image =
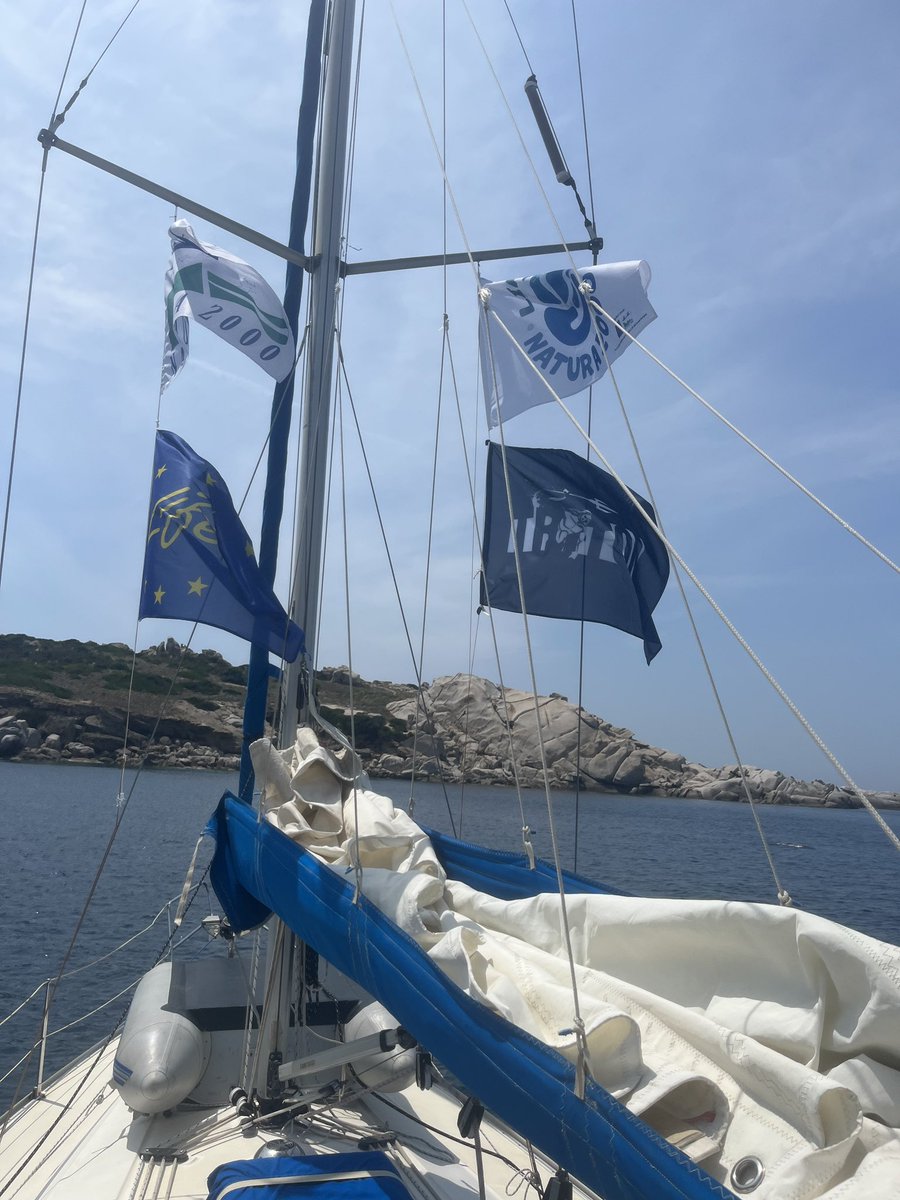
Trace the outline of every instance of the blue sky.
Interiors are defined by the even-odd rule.
[[[578,4],[596,218],[608,261],[647,258],[658,319],[643,336],[650,349],[894,560],[899,560],[900,414],[895,356],[900,230],[898,7],[892,3],[639,1]],[[157,401],[169,207],[54,151],[48,169],[0,616],[0,629],[46,637],[133,642]],[[896,689],[898,577],[803,498],[634,348],[617,364],[617,376],[671,541],[862,786],[900,790]],[[303,4],[144,0],[72,109],[60,136],[283,239],[286,235],[305,16]],[[342,324],[346,362],[417,648],[444,302],[440,270],[348,283]],[[447,169],[471,246],[556,241],[556,221],[572,240],[583,231],[571,194],[551,180],[521,92],[528,69],[501,2],[471,4],[554,211],[547,208],[465,13],[453,7],[448,33]],[[368,5],[348,253],[358,260],[441,251],[442,181],[387,5]],[[40,151],[34,137],[48,117],[80,6],[2,3],[1,361],[4,412],[0,450],[6,480]],[[645,739],[715,765],[732,760],[673,584],[656,612],[664,649],[648,669],[638,641],[601,626],[586,631],[585,706]],[[262,444],[270,400],[269,380],[223,344],[196,331],[187,368],[167,393],[161,416],[243,494]],[[424,677],[466,670],[470,660],[471,515],[451,393],[444,400]],[[414,677],[355,440],[345,430],[354,668],[365,676],[410,681]],[[745,761],[809,778],[836,776],[700,598],[691,597]],[[567,156],[585,194],[587,177],[569,4],[509,3]],[[466,266],[449,273],[447,308],[469,441],[483,449],[476,391],[474,278]],[[397,7],[428,108],[441,127],[440,5],[405,2]],[[533,626],[539,689],[577,695],[578,629],[540,619]],[[339,523],[330,531],[320,663],[348,661]],[[592,398],[595,437],[619,473],[642,488],[609,382]],[[128,6],[90,4],[63,98],[92,65]],[[547,405],[508,423],[511,443],[582,448],[562,414]],[[519,617],[496,614],[506,682],[528,687]],[[280,290],[282,264],[197,220],[197,235],[244,255]],[[145,620],[136,635],[141,648],[170,635],[186,641],[189,627]],[[192,641],[244,662],[243,644],[201,627]],[[489,628],[482,617],[473,667],[496,680]],[[531,259],[496,267],[497,278],[564,264]],[[262,487],[254,482],[243,517],[257,538]],[[286,596],[291,523],[286,521],[279,586]],[[448,247],[463,245],[451,213]]]

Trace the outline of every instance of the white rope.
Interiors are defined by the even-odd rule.
[[[900,852],[900,837],[893,831],[804,715],[683,559],[657,524],[632,500],[633,504],[660,539],[715,612],[805,730],[846,782],[853,793],[877,823],[896,849]],[[540,372],[503,321],[487,304],[487,310],[546,388],[554,400],[625,493],[630,498],[630,490],[571,411]]]
[[[447,342],[448,318],[445,311],[443,318],[443,331],[435,419],[430,498],[422,608],[422,617],[417,672],[418,678],[422,678],[424,662],[433,540],[437,476],[439,459],[440,437],[444,379],[445,357]],[[422,701],[422,690],[417,689],[416,708],[414,725],[408,812],[413,812],[419,733],[419,718]],[[434,741],[432,736],[432,751],[434,748]]]
[[[401,28],[393,0],[391,0],[391,10],[395,26],[418,98],[420,106],[439,166],[446,191],[452,205],[458,229],[477,285],[478,281],[478,270],[462,219],[455,195],[448,177],[445,164],[431,120],[425,103],[424,98],[406,41]]]
[[[200,850],[206,834],[205,830],[197,840],[194,851],[187,870],[173,924],[174,929],[178,929],[182,923],[186,911],[188,898],[191,888]]]
[[[250,1081],[250,1074],[252,1031],[255,1022],[258,1030],[259,1022],[255,1007],[255,998],[261,955],[261,939],[259,927],[254,932],[253,945],[251,956],[251,970],[248,986],[249,999],[244,1028],[241,1061],[242,1062],[240,1076],[242,1088],[249,1091]],[[241,957],[237,954],[238,962]]]
[[[530,840],[530,830],[526,820],[517,760],[512,734],[512,720],[510,715],[493,612],[489,604],[487,609],[503,710],[503,718],[507,734],[510,759],[520,816],[523,845],[531,870],[536,866],[533,846]],[[476,540],[479,565],[483,580],[485,577],[482,535],[478,513],[478,507],[472,470],[467,449],[454,358],[448,329],[447,334],[448,354],[462,449],[473,516],[473,526]]]
[[[779,903],[786,907],[792,905],[792,898],[781,882],[755,802],[751,793],[746,772],[728,716],[687,595],[678,565],[674,564],[673,571],[679,591],[714,698],[733,754],[739,770],[742,789],[750,810],[774,882]],[[647,493],[654,509],[659,527],[663,528],[660,512],[624,402],[612,365],[608,360],[605,346],[601,340],[602,352]]]
[[[599,313],[622,333],[663,371],[786,479],[811,500],[840,526],[873,553],[895,572],[900,573],[900,566],[889,557],[831,508],[717,409],[663,362],[638,339],[616,321],[596,300],[592,299],[591,304]]]
[[[355,711],[353,686],[352,632],[346,492],[346,474],[343,427],[343,399],[339,373],[336,384],[341,482],[342,537],[348,665],[348,677],[350,720],[350,736],[354,765],[359,761],[356,754],[355,723]],[[358,903],[362,894],[363,882],[363,871],[360,853],[360,831],[358,793],[359,772],[354,769],[353,787],[353,805],[355,836],[353,843],[354,895],[354,904]]]
[[[531,681],[536,729],[552,850],[560,902],[560,921],[570,974],[574,1014],[573,1023],[578,1047],[575,1092],[579,1099],[583,1099],[585,1092],[585,1061],[587,1050],[581,1013],[574,955],[572,945],[560,851],[550,790],[549,777],[541,716],[541,711],[525,596],[520,552],[517,538],[513,537],[512,542],[519,598]],[[511,529],[515,527],[515,516],[502,420],[498,425],[505,490]],[[495,370],[492,345],[492,340],[489,335],[488,344],[492,374]]]
[[[559,848],[552,809],[535,670],[522,583],[518,548],[514,541],[517,574],[519,578],[519,589],[532,684],[537,731],[548,812],[548,820],[559,889],[562,928],[566,945],[571,977],[576,1031],[581,1020],[576,976],[570,936]],[[476,288],[480,282],[477,269],[453,190],[448,179],[445,165],[404,36],[400,27],[394,4],[391,0],[391,8],[395,24],[419,100],[420,105],[453,209],[475,279]],[[535,178],[558,230],[561,241],[565,241],[535,169]],[[512,502],[504,446],[503,457],[508,503],[512,521]],[[484,47],[464,0],[463,5],[480,45]],[[523,834],[527,843],[526,827],[523,817]],[[579,1056],[583,1053],[579,1039]],[[487,59],[496,80],[496,74]],[[503,438],[501,422],[501,442]]]

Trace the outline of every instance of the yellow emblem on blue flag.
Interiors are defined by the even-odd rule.
[[[228,489],[218,472],[175,433],[161,430],[157,433],[150,512],[144,563],[144,576],[139,616],[183,619],[215,626],[253,643],[260,644],[287,661],[293,661],[304,648],[303,632],[289,619],[253,556],[252,544],[236,512]]]

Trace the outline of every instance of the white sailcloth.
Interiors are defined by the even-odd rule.
[[[576,894],[566,900],[591,1072],[597,1081],[723,1183],[741,1160],[757,1159],[764,1173],[753,1191],[755,1200],[859,1200],[891,1194],[900,1172],[900,950],[808,913],[763,904],[654,899]],[[507,902],[447,879],[428,838],[409,816],[359,782],[355,792],[346,757],[338,761],[302,729],[294,749],[278,752],[265,740],[251,747],[267,819],[335,869],[352,877],[359,861],[363,892],[416,941],[459,987],[519,1027],[575,1060],[571,980],[561,937],[559,896],[548,894]]]
[[[294,365],[295,343],[283,306],[274,291],[260,274],[247,263],[219,247],[199,241],[187,221],[181,219],[171,225],[172,256],[165,277],[166,326],[161,386],[163,392],[185,363],[189,346],[189,318],[206,327],[259,365],[265,372],[278,381],[285,379]]]
[[[634,337],[657,317],[647,295],[651,275],[649,265],[641,260],[590,267],[582,270],[564,269],[520,279],[482,284],[481,295],[484,303],[479,330],[479,346],[488,419],[491,426],[553,398],[551,388],[563,399],[597,382],[629,345],[629,337],[602,315],[597,305]],[[502,321],[505,331],[491,313]]]

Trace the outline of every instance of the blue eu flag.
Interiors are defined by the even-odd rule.
[[[169,431],[157,431],[140,616],[183,619],[211,625],[263,646],[288,661],[293,661],[304,648],[304,633],[290,620],[258,567],[250,540],[237,515],[228,489],[218,472],[182,439]]]
[[[482,605],[521,613],[522,609],[516,570],[513,537],[518,546],[526,611],[530,614],[603,623],[643,639],[647,664],[662,648],[651,614],[662,594],[669,576],[669,559],[664,545],[642,513],[655,520],[652,506],[635,492],[627,493],[611,475],[568,450],[506,447],[514,519],[511,527],[500,445],[491,442],[488,456],[481,592]]]

